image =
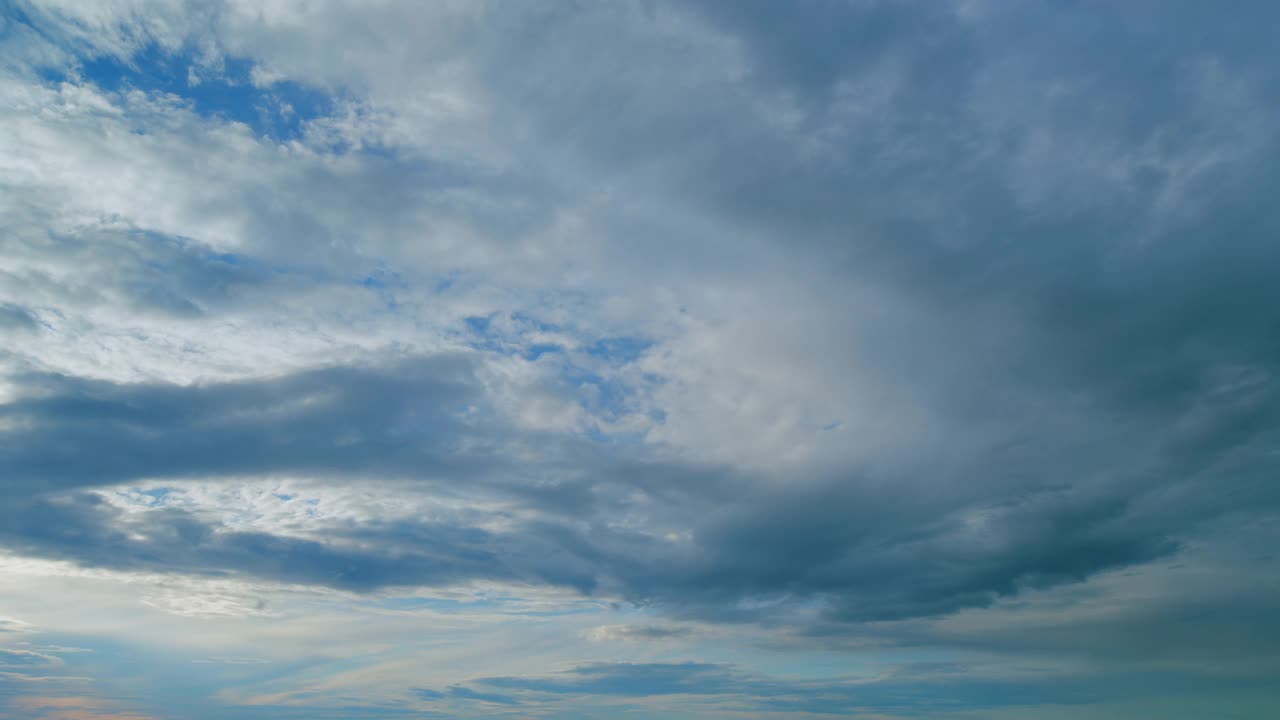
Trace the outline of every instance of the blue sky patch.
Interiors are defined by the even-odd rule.
[[[635,361],[654,345],[653,341],[644,338],[623,336],[619,337],[602,338],[587,346],[584,351],[590,356],[599,358],[611,363],[623,364]]]
[[[488,333],[492,322],[493,315],[487,316],[475,316],[465,317],[463,321],[467,328],[474,334],[483,335]]]
[[[164,93],[183,98],[200,116],[241,122],[258,134],[279,141],[299,138],[307,121],[327,115],[334,109],[333,97],[326,93],[291,81],[279,81],[265,87],[254,86],[251,78],[252,60],[228,56],[221,59],[221,67],[205,67],[189,47],[172,53],[155,44],[151,44],[124,60],[108,54],[82,59],[78,70],[83,79],[104,90],[118,92],[134,89],[150,93]],[[45,81],[57,81],[70,79],[64,74],[46,69],[44,76]]]

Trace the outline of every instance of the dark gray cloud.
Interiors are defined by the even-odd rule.
[[[74,561],[87,566],[123,570],[257,578],[271,581],[323,586],[352,591],[367,591],[390,586],[445,586],[475,579],[559,585],[589,592],[594,581],[589,569],[558,552],[553,542],[538,540],[533,532],[496,535],[475,528],[446,525],[388,524],[372,521],[357,530],[339,527],[323,529],[320,540],[230,529],[175,508],[147,511],[131,518],[92,493],[9,503],[2,513],[4,529],[0,531],[0,544],[26,556]]]
[[[52,375],[27,375],[23,395],[0,408],[8,423],[0,450],[11,519],[0,540],[20,552],[109,567],[186,572],[226,572],[360,590],[399,585],[440,585],[474,579],[544,582],[611,594],[680,615],[720,621],[784,621],[791,601],[822,600],[831,620],[864,621],[939,615],[1171,555],[1201,522],[1228,512],[1268,512],[1276,498],[1262,478],[1267,462],[1245,440],[1263,432],[1269,410],[1206,407],[1191,440],[1217,425],[1242,426],[1203,450],[1221,461],[1225,449],[1238,453],[1232,468],[1189,466],[1187,438],[1155,426],[1135,435],[1158,451],[1131,463],[1104,437],[1067,438],[1068,449],[1085,441],[1100,457],[1020,477],[1022,452],[1045,457],[1064,452],[1057,437],[1032,434],[1019,452],[984,453],[944,484],[932,473],[815,476],[785,483],[692,464],[639,459],[599,443],[523,436],[485,413],[484,435],[461,417],[465,408],[485,405],[465,357],[410,360],[388,368],[329,368],[269,379],[197,385],[118,384]],[[501,536],[469,527],[369,520],[359,527],[324,529],[321,541],[229,531],[174,509],[146,511],[134,527],[93,495],[47,493],[154,478],[250,475],[288,471],[336,478],[363,472],[398,477],[466,499],[500,498],[537,512]],[[504,455],[532,443],[541,451],[517,467]],[[1205,495],[1200,486],[1213,478],[1232,483],[1230,492]],[[689,532],[685,541],[662,539],[663,528]]]
[[[459,418],[474,397],[470,363],[459,357],[437,357],[383,371],[352,367],[314,370],[273,379],[186,386],[160,383],[124,384],[32,372],[21,377],[24,396],[3,406],[0,415],[11,422],[0,446],[0,468],[7,479],[4,492],[21,495],[64,488],[103,485],[144,478],[302,470],[324,474],[361,469],[416,470],[420,475],[478,461],[449,450],[464,429]]]
[[[1015,320],[1026,333],[998,364],[974,372],[1032,375],[1044,385],[1067,385],[1125,412],[1147,403],[1183,402],[1209,382],[1214,367],[1268,368],[1276,348],[1276,290],[1265,269],[1277,263],[1273,211],[1259,188],[1273,185],[1280,156],[1275,134],[1248,119],[1275,113],[1276,67],[1259,61],[1264,47],[1256,29],[1275,20],[1271,3],[1250,3],[1227,15],[1186,4],[1139,11],[1128,5],[1087,3],[1052,8],[987,6],[969,18],[951,3],[814,2],[803,12],[782,12],[766,3],[708,3],[693,14],[742,43],[755,72],[748,85],[716,76],[705,87],[664,86],[662,97],[621,69],[609,74],[651,113],[660,108],[658,120],[598,116],[570,141],[606,167],[667,157],[679,200],[702,208],[718,207],[726,221],[757,232],[762,225],[860,280],[886,283],[975,327]],[[617,86],[592,74],[564,91],[529,82],[519,96],[522,112],[547,113],[547,126],[572,128],[588,109],[616,105],[593,95]],[[779,134],[751,104],[762,88],[780,87],[804,99],[796,132]],[[886,363],[906,362],[924,375],[936,372],[915,349],[929,340],[910,335],[884,350]],[[549,76],[571,73],[557,53],[534,49],[526,60]],[[830,93],[842,81],[852,87],[845,103],[869,108],[850,115]],[[1228,84],[1237,74],[1256,94],[1239,98]],[[823,152],[802,152],[806,142],[835,134]],[[984,313],[992,305],[1016,309],[1012,318]]]

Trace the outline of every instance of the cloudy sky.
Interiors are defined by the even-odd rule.
[[[746,1],[439,2],[239,0],[0,0],[0,715],[18,720],[360,720],[456,718],[931,718],[976,720],[1271,719],[1280,700],[1280,202],[1280,68],[1277,2]]]

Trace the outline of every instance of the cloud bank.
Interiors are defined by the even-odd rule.
[[[1120,717],[1222,708],[1261,719],[1275,674],[1277,491],[1280,216],[1267,191],[1280,171],[1271,4],[1247,2],[1227,11],[1194,3],[805,2],[787,9],[769,2],[441,3],[21,2],[2,5],[0,67],[0,560],[23,583],[1,595],[0,701],[14,717],[487,717],[501,713],[589,717],[807,716]],[[174,689],[141,693],[150,672]]]

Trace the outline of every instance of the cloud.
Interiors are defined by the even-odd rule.
[[[432,469],[427,441],[454,441],[469,399],[469,366],[464,358],[439,357],[384,371],[355,368],[326,368],[279,378],[200,386],[164,384],[122,384],[49,374],[32,374],[22,378],[26,395],[3,406],[4,417],[11,423],[0,465],[22,484],[5,487],[10,492],[29,494],[47,490],[189,474],[227,474],[305,469],[320,471],[411,463],[422,473]],[[53,442],[73,450],[51,453]]]
[[[915,716],[922,713],[949,713],[959,709],[978,710],[1045,704],[1084,707],[1125,692],[1164,694],[1174,676],[1145,676],[1137,672],[1103,681],[1095,677],[1054,678],[1034,673],[1001,677],[978,677],[946,664],[923,664],[903,667],[888,676],[875,678],[792,679],[751,674],[729,665],[698,663],[605,663],[579,666],[556,675],[539,677],[492,677],[473,680],[474,685],[516,693],[526,703],[585,696],[652,700],[666,696],[695,700],[701,696],[727,697],[725,708],[737,712],[783,712],[843,715],[861,712],[886,712],[896,715]]]
[[[0,633],[10,634],[14,634],[27,632],[31,629],[29,624],[17,619],[8,617],[0,617]]]
[[[593,641],[606,642],[614,641],[637,642],[685,638],[693,634],[693,630],[687,627],[672,625],[609,625],[592,628],[586,636]]]
[[[511,696],[495,693],[489,693],[477,691],[463,686],[450,686],[445,693],[445,697],[504,705],[516,705],[520,702]],[[420,689],[419,695],[425,697]]]
[[[6,542],[23,552],[105,566],[195,572],[240,572],[262,578],[359,590],[390,586],[445,585],[474,579],[545,582],[612,594],[682,616],[731,622],[784,616],[794,601],[819,600],[831,617],[853,622],[946,614],[1028,590],[1081,581],[1101,571],[1144,563],[1174,553],[1186,526],[1267,498],[1265,487],[1241,486],[1246,495],[1208,504],[1117,467],[1123,482],[1069,481],[1053,472],[1010,495],[1002,476],[1018,458],[982,455],[974,468],[959,468],[968,484],[937,487],[933,477],[818,475],[797,486],[698,464],[633,457],[587,441],[548,441],[532,452],[535,437],[503,424],[486,403],[472,364],[463,357],[435,357],[383,368],[323,368],[270,379],[196,385],[121,384],[48,375],[29,375],[22,395],[0,410],[11,424],[1,462],[9,476],[25,480],[5,488],[15,496]],[[288,472],[337,478],[361,472],[399,478],[439,492],[452,487],[471,503],[499,499],[525,516],[500,534],[473,526],[364,518],[358,527],[318,527],[310,538],[227,529],[175,508],[160,508],[129,518],[91,493],[19,501],[49,492],[158,478],[256,475]],[[558,483],[528,483],[527,473],[560,472],[575,468]],[[504,458],[503,452],[522,452],[522,468]],[[478,437],[477,418],[484,418],[487,437]],[[1229,394],[1224,412],[1237,413]]]
[[[326,586],[344,590],[367,591],[389,586],[447,586],[473,580],[552,583],[589,591],[594,583],[593,576],[578,563],[555,557],[560,549],[547,540],[538,541],[531,532],[499,536],[474,528],[393,523],[377,529],[371,522],[357,531],[336,527],[322,529],[319,540],[256,532],[230,531],[177,510],[156,510],[128,520],[96,495],[81,494],[11,506],[0,541],[24,555],[74,561],[90,566],[119,570],[216,575],[231,573],[283,583]],[[209,605],[211,598],[197,598],[198,608],[179,597],[165,601],[181,614],[227,613]],[[229,611],[240,614],[236,602]],[[545,552],[531,551],[541,545]]]
[[[0,649],[0,667],[13,668],[46,667],[59,665],[60,661],[56,656],[35,651],[18,649]]]
[[[623,664],[600,664],[581,666],[567,673],[565,680],[500,677],[482,679],[477,683],[500,688],[530,690],[562,694],[581,693],[630,696],[644,696],[682,694],[726,694],[742,688],[730,668],[706,663],[665,663]]]
[[[14,332],[23,331],[35,331],[40,327],[38,318],[28,309],[14,305],[0,305],[0,326]]]
[[[534,709],[549,696],[626,699],[685,696],[748,712],[939,713],[1014,704],[1108,702],[1164,682],[1243,687],[1274,667],[1274,592],[1270,556],[1280,413],[1274,188],[1280,140],[1273,122],[1280,76],[1270,48],[1275,4],[1248,1],[1228,13],[1199,4],[913,2],[710,3],[612,2],[595,5],[207,4],[123,0],[115,3],[16,2],[0,26],[0,338],[0,437],[0,548],[17,560],[59,560],[121,576],[197,577],[342,591],[353,619],[390,593],[496,585],[515,596],[567,590],[648,619],[547,620],[559,637],[598,641],[548,675],[516,667],[413,684],[420,702]],[[662,653],[677,645],[703,660],[737,652],[806,652],[804,667],[876,650],[1002,658],[1001,670],[840,681],[785,679],[715,662],[616,664],[616,653]],[[256,592],[187,593],[179,586],[144,596],[170,622],[278,622],[281,615]],[[1014,682],[1003,671],[1044,655],[1055,661],[1042,678]],[[198,658],[257,657],[251,649],[207,647]],[[269,696],[313,703],[318,696],[282,689]]]
[[[12,704],[22,718],[33,720],[155,720],[153,716],[144,715],[121,710],[113,704],[89,697],[22,696],[15,699]]]

